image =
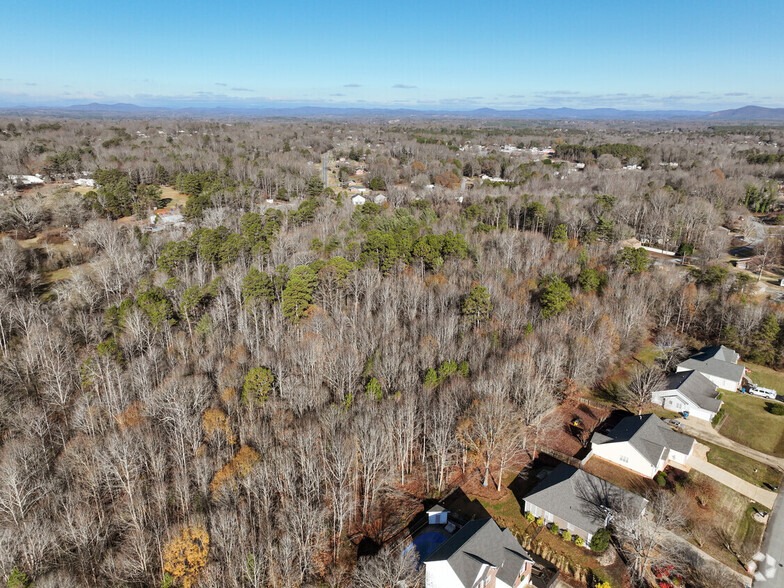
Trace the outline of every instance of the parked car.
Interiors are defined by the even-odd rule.
[[[663,421],[677,431],[682,431],[683,427],[682,423],[674,419],[666,419]]]
[[[757,386],[751,387],[748,391],[748,393],[753,395],[771,399],[775,399],[777,395],[776,390]]]

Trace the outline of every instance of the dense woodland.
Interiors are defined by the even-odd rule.
[[[535,452],[546,414],[564,398],[596,387],[647,340],[671,349],[721,341],[770,366],[784,363],[783,309],[758,291],[749,275],[730,272],[720,259],[731,244],[728,228],[744,234],[771,267],[782,252],[771,217],[777,210],[784,130],[574,125],[562,128],[516,124],[123,120],[24,120],[0,118],[0,176],[39,173],[59,189],[0,187],[0,409],[0,576],[34,586],[383,586],[393,574],[418,582],[409,560],[387,552],[356,565],[357,542],[366,536],[383,545],[395,523],[391,507],[402,497],[439,497],[460,474],[474,468],[491,485],[521,452]],[[161,185],[188,194],[184,227],[152,232],[116,219],[145,218],[162,203]],[[362,183],[385,189],[386,202],[353,206],[346,189],[320,183],[321,156],[329,152],[341,182],[363,167]],[[621,243],[630,237],[691,255],[691,268],[655,262],[643,251]],[[25,247],[21,242],[56,227],[75,248]],[[535,161],[499,150],[504,145],[556,148],[554,158]],[[86,195],[67,187],[85,171],[98,182]],[[472,189],[460,190],[461,179],[484,175],[506,181],[474,181]]]

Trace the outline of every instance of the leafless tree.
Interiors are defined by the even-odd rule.
[[[651,402],[652,393],[660,389],[663,384],[665,379],[662,370],[657,366],[646,367],[641,365],[634,368],[629,380],[623,387],[621,391],[621,396],[624,403],[631,409],[635,410],[638,415],[642,414],[642,410]]]
[[[647,508],[643,515],[635,509],[626,509],[616,513],[612,520],[614,530],[621,550],[625,555],[629,565],[633,585],[644,585],[646,576],[650,567],[668,563],[673,555],[684,549],[679,539],[675,538],[673,532],[682,527],[684,523],[683,509],[678,497],[672,494],[661,492],[656,492],[649,495]]]
[[[401,545],[397,547],[385,547],[376,555],[363,558],[359,560],[353,576],[353,584],[361,588],[418,588],[424,585],[423,578],[424,569],[418,570],[418,556],[415,548],[406,548]]]

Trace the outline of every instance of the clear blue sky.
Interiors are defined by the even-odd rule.
[[[784,107],[784,51],[781,47],[784,1],[679,0],[637,2],[516,0],[479,2],[433,0],[378,2],[187,0],[3,0],[3,46],[0,55],[0,104],[61,104],[120,101],[146,105],[225,105],[316,104],[457,108],[474,107],[519,108],[543,106],[714,109],[751,104]]]

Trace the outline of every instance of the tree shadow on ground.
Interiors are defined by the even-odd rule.
[[[441,501],[441,504],[452,513],[467,520],[480,520],[490,518],[490,514],[479,501],[470,499],[461,488],[457,488]]]

